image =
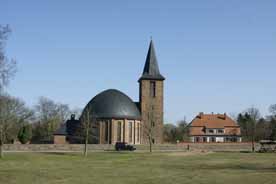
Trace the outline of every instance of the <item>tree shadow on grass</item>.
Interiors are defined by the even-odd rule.
[[[41,152],[38,154],[49,155],[64,156],[80,156],[83,154],[79,152]]]
[[[215,171],[224,170],[243,171],[247,171],[266,172],[276,172],[276,165],[273,163],[269,164],[271,165],[267,164],[264,166],[265,165],[249,164],[217,164],[215,165],[201,164],[193,166],[192,170],[206,170],[210,171],[211,170]],[[185,170],[188,168],[184,165],[182,166],[173,166],[176,168]]]
[[[276,172],[276,167],[275,165],[274,167],[272,163],[271,166],[261,166],[253,164],[241,164],[243,165],[236,164],[238,165],[229,165],[231,166],[224,165],[208,166],[203,167],[202,169],[211,170],[244,170],[250,171],[267,172]]]

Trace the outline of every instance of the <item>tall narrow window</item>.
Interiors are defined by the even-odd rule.
[[[129,127],[128,125],[129,129],[129,143],[132,143],[132,122],[129,122]]]
[[[108,121],[105,121],[105,143],[108,143],[108,137],[109,129],[109,125]]]
[[[125,134],[125,120],[123,123],[123,142],[125,142],[125,137],[126,139]]]
[[[137,123],[137,142],[140,142],[140,123]]]
[[[155,97],[156,95],[156,82],[154,81],[150,81],[150,95],[151,97]]]
[[[133,137],[134,137],[133,140],[133,144],[136,144],[137,141],[136,136],[137,136],[136,129],[137,129],[136,126],[137,124],[134,120],[133,124],[133,128],[134,126],[133,130],[134,128],[133,133],[134,134]]]
[[[122,123],[119,121],[117,125],[117,141],[120,142],[121,140],[121,129]]]
[[[111,144],[112,142],[112,121],[109,121],[109,138],[108,143]]]

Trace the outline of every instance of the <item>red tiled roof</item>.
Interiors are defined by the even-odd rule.
[[[195,117],[190,124],[190,135],[203,135],[205,134],[204,129],[207,128],[219,129],[220,128],[225,128],[225,134],[231,134],[235,132],[235,134],[240,134],[240,129],[236,122],[229,117],[225,114],[205,114],[201,113]],[[231,131],[226,129],[228,129],[231,128]]]

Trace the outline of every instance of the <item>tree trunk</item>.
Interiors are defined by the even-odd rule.
[[[4,156],[3,151],[3,146],[4,145],[0,144],[0,158],[1,160]]]
[[[3,129],[1,128],[3,128],[1,124],[0,125],[0,159],[4,157],[3,148],[4,142]]]
[[[150,154],[152,151],[152,142],[150,138],[149,142],[150,150]]]
[[[88,141],[89,133],[89,129],[90,128],[86,127],[86,131],[85,140],[84,155],[86,157],[87,157],[88,147]]]
[[[150,129],[149,140],[149,144],[150,154],[152,151],[152,136],[151,131]]]
[[[255,143],[254,145],[255,139],[255,122],[254,125],[252,132],[252,152],[255,152]]]
[[[256,151],[255,150],[254,137],[252,135],[252,152]]]
[[[90,114],[88,109],[87,114],[87,120],[85,121],[88,121],[84,123],[86,123],[85,129],[86,127],[85,138],[85,142],[84,153],[84,157],[87,157],[88,151],[88,146],[89,132],[90,118]]]

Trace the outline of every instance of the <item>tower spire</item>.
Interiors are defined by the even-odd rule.
[[[155,52],[154,45],[152,38],[151,36],[151,39],[147,55],[146,60],[144,67],[143,73],[139,80],[145,79],[160,80],[165,80],[165,79],[160,73],[158,63]]]
[[[144,68],[143,73],[139,80],[139,97],[141,116],[142,123],[143,123],[141,135],[142,135],[142,143],[144,144],[151,143],[149,142],[160,144],[163,142],[163,115],[164,107],[163,109],[164,103],[164,81],[165,79],[160,73],[156,56],[153,42],[152,37],[151,39],[148,51]],[[148,135],[149,131],[154,132],[150,137],[150,142],[149,141],[149,137]]]

